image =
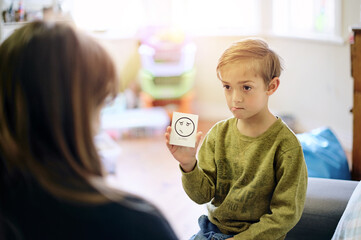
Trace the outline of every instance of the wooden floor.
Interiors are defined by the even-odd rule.
[[[142,196],[151,201],[161,210],[169,221],[180,240],[187,239],[199,230],[197,221],[199,216],[206,213],[206,206],[197,204],[190,200],[183,190],[181,183],[181,174],[178,163],[169,152],[165,144],[164,136],[160,136],[132,139],[123,139],[118,142],[121,149],[120,155],[117,160],[116,169],[116,174],[108,176],[110,183],[120,188]],[[212,122],[204,122],[200,121],[198,129],[205,134],[213,124]]]

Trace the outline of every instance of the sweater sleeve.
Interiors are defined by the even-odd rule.
[[[210,131],[205,138],[200,149],[198,153],[198,160],[196,165],[194,169],[190,172],[186,173],[182,170],[182,181],[183,187],[188,196],[195,202],[199,204],[203,204],[211,201],[215,194],[216,174],[216,167],[214,159],[215,140],[213,131]]]
[[[293,228],[299,220],[302,214],[304,206],[307,186],[307,170],[303,155],[302,148],[299,146],[283,153],[275,163],[276,177],[277,185],[271,198],[270,211],[261,217],[259,221],[253,224],[245,231],[234,236],[234,240],[255,239],[259,240],[266,239],[284,239],[287,232]]]

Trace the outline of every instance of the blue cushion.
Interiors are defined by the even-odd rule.
[[[302,145],[308,172],[309,177],[316,177],[325,178],[342,179],[349,180],[351,177],[346,155],[342,147],[337,138],[334,134],[330,129],[326,127],[322,127],[302,134],[297,134],[297,136]]]

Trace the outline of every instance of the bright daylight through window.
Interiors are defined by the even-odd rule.
[[[135,35],[140,28],[150,26],[170,26],[179,28],[191,34],[206,35],[272,35],[279,36],[342,42],[341,33],[341,0],[232,0],[134,0],[130,1],[120,0],[63,0],[62,2],[72,2],[71,7],[74,19],[79,27],[92,31],[111,32],[118,36],[130,37]]]

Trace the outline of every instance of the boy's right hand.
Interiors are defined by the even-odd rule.
[[[175,159],[179,162],[181,167],[185,172],[189,172],[193,170],[197,160],[196,157],[197,149],[200,142],[202,136],[202,132],[198,132],[196,135],[196,143],[194,148],[190,147],[186,147],[169,144],[170,138],[171,129],[173,129],[169,126],[168,126],[165,134],[166,144],[169,150]]]

